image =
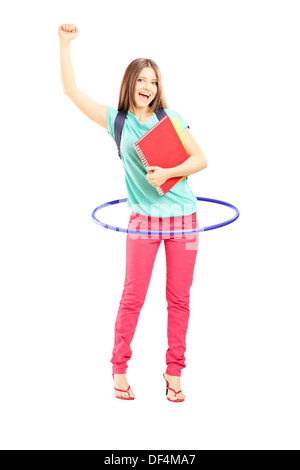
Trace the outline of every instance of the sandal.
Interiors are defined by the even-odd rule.
[[[114,388],[115,390],[123,392],[128,393],[129,396],[128,397],[118,396],[115,395],[116,398],[127,400],[131,400],[135,399],[135,397],[131,397],[129,392],[130,386],[130,384],[127,389],[128,390],[117,389],[114,385]],[[114,380],[114,373],[112,373],[112,376]]]
[[[168,393],[169,388],[171,390],[175,393],[175,398],[176,396],[176,395],[182,391],[182,390],[177,391],[177,392],[172,388],[169,386],[169,383],[165,377],[164,373],[163,376],[166,382],[166,396]],[[182,402],[186,399],[185,398],[181,399],[175,399],[177,400],[170,399],[167,395],[167,399],[170,401],[175,402]]]

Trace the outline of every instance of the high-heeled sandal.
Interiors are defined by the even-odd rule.
[[[172,388],[169,386],[169,382],[168,381],[165,377],[165,376],[163,372],[163,376],[166,382],[166,396],[168,393],[169,388],[171,390],[175,393],[175,398],[176,396],[176,395],[182,391],[182,390],[177,391],[177,392]],[[175,399],[177,400],[170,399],[167,395],[167,399],[170,401],[175,402],[182,402],[186,399],[185,398],[181,399]]]
[[[128,393],[129,396],[128,397],[118,396],[115,395],[116,398],[127,400],[131,400],[135,399],[135,397],[131,397],[129,392],[130,386],[130,384],[127,389],[128,390],[117,389],[114,385],[114,388],[115,390],[123,392]],[[112,373],[112,376],[114,380],[114,373]]]

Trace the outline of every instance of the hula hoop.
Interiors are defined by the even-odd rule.
[[[92,215],[94,222],[107,229],[120,232],[131,233],[137,233],[151,235],[149,234],[158,235],[163,235],[180,234],[198,232],[206,231],[216,229],[224,226],[229,224],[233,222],[238,218],[240,214],[238,209],[233,205],[227,202],[215,199],[201,197],[197,197],[197,200],[215,203],[227,206],[234,210],[235,214],[232,218],[220,223],[214,225],[186,230],[176,231],[163,231],[139,230],[129,229],[118,227],[103,223],[95,217],[96,212],[108,206],[121,203],[126,202],[128,198],[119,199],[107,202],[95,208]]]

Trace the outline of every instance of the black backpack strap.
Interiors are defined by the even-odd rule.
[[[155,113],[158,119],[159,120],[160,120],[167,115],[166,111],[162,108],[158,109],[157,109]]]
[[[128,112],[120,111],[119,111],[115,119],[114,126],[114,131],[115,141],[117,145],[118,150],[118,154],[121,160],[120,146],[122,133],[122,132],[126,117],[127,113]]]

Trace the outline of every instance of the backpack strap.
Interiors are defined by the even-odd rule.
[[[127,113],[128,112],[120,111],[119,111],[115,119],[114,126],[114,131],[115,139],[117,146],[118,150],[118,154],[121,160],[120,146],[122,132],[126,117]]]
[[[159,120],[163,119],[163,116],[164,118],[167,114],[166,111],[162,108],[158,109],[157,109],[155,113],[158,119]]]
[[[127,112],[123,111],[119,111],[115,119],[114,126],[114,130],[115,140],[117,145],[119,158],[121,159],[120,146],[121,142],[122,132],[124,125],[127,113]],[[167,115],[166,111],[162,108],[161,108],[155,111],[155,113],[158,119],[159,120],[160,120]]]

